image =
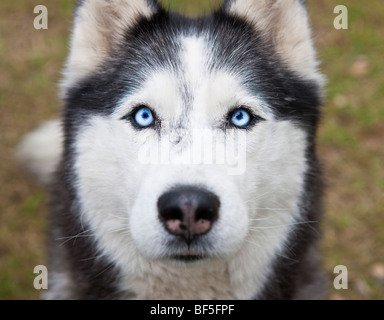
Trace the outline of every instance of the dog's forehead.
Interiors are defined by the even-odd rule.
[[[205,108],[207,112],[214,111],[219,105],[223,106],[228,105],[228,107],[235,103],[237,93],[244,91],[239,77],[235,73],[223,66],[220,68],[217,67],[213,68],[212,61],[212,46],[208,39],[202,35],[187,35],[180,38],[179,69],[172,75],[177,79],[178,89],[182,97],[184,106],[188,109],[198,109]],[[242,96],[247,96],[244,92]]]
[[[125,55],[124,60],[131,72],[141,75],[154,72],[154,70],[163,69],[171,70],[180,74],[186,74],[190,77],[200,78],[202,73],[207,74],[211,71],[224,69],[232,73],[243,74],[243,80],[245,74],[250,75],[257,65],[264,69],[267,65],[264,58],[273,56],[271,50],[265,55],[265,44],[261,38],[254,34],[252,27],[239,20],[230,21],[228,17],[220,19],[214,16],[198,19],[191,19],[184,17],[170,15],[165,17],[155,16],[157,20],[152,21],[144,26],[139,23],[134,29],[129,31],[122,46]]]
[[[250,42],[245,40],[250,35],[239,33],[237,37],[232,34],[238,31],[236,27],[232,28],[226,24],[221,27],[218,21],[215,28],[201,20],[193,20],[182,18],[182,23],[178,24],[177,28],[170,22],[163,22],[155,28],[135,33],[136,37],[132,45],[128,45],[132,52],[141,59],[140,68],[137,70],[138,62],[128,70],[134,70],[140,80],[139,84],[135,83],[137,91],[143,91],[153,105],[166,101],[168,102],[160,108],[169,114],[181,113],[185,114],[194,109],[205,109],[209,112],[217,111],[217,107],[232,108],[242,101],[237,101],[239,97],[243,100],[249,97],[258,98],[258,92],[251,93],[246,87],[249,77],[245,74],[250,73],[251,68],[246,65],[255,63],[255,57],[249,54],[249,48],[242,49]],[[132,53],[126,61],[130,66],[132,58]],[[220,36],[219,33],[225,33],[226,37]],[[235,29],[226,33],[225,29]],[[129,78],[133,73],[126,73]],[[179,110],[175,110],[177,106]]]
[[[268,112],[261,98],[256,94],[249,93],[240,74],[224,65],[214,65],[212,56],[214,49],[205,34],[182,34],[178,39],[178,51],[172,56],[173,62],[172,68],[166,64],[157,66],[147,73],[141,86],[128,99],[137,103],[143,102],[154,108],[163,119],[172,119],[176,122],[185,125],[204,125],[211,120],[213,122],[226,114],[229,110],[241,105],[252,107],[263,113]],[[197,113],[199,119],[194,119]]]

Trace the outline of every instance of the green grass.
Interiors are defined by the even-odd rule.
[[[309,1],[313,24],[318,35],[318,46],[323,65],[323,69],[328,78],[327,93],[327,100],[324,107],[323,120],[319,135],[319,141],[328,183],[326,202],[327,207],[324,228],[325,237],[323,243],[325,258],[325,268],[331,278],[335,263],[345,264],[350,269],[350,290],[336,292],[331,290],[331,297],[347,299],[384,299],[383,285],[372,279],[371,268],[375,263],[384,263],[383,207],[384,203],[384,169],[384,150],[382,142],[384,138],[384,97],[382,93],[384,77],[381,71],[384,65],[382,57],[384,46],[382,38],[384,27],[380,22],[384,15],[384,8],[379,0],[371,1],[369,7],[357,0],[346,2],[349,12],[350,29],[337,31],[329,25],[329,20],[324,19],[324,12],[332,12],[333,1]],[[366,70],[359,72],[354,71],[357,63],[362,60],[366,62]]]
[[[384,285],[373,277],[372,266],[384,264],[384,221],[383,217],[384,199],[384,75],[384,40],[384,8],[382,0],[370,0],[369,4],[358,0],[344,1],[349,10],[349,30],[334,30],[333,25],[335,0],[307,0],[316,43],[322,63],[321,69],[328,79],[321,127],[319,131],[319,153],[324,165],[327,187],[325,199],[326,211],[323,226],[323,237],[324,269],[329,279],[330,299],[384,299]],[[40,295],[33,287],[33,267],[46,262],[46,248],[45,244],[47,208],[45,191],[31,180],[27,179],[15,162],[13,154],[14,147],[23,135],[44,120],[57,117],[60,109],[56,85],[60,78],[60,71],[67,54],[74,0],[38,1],[49,8],[49,29],[37,31],[33,27],[33,2],[8,0],[1,0],[0,5],[0,141],[2,150],[0,161],[0,299],[37,299]],[[167,0],[165,6],[194,16],[206,12],[220,2],[203,1]],[[349,273],[349,290],[336,291],[332,288],[333,268],[340,264],[347,266]],[[356,63],[363,61],[364,69],[356,72]]]

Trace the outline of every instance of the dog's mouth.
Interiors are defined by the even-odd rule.
[[[180,255],[175,255],[171,256],[171,259],[174,260],[184,262],[188,262],[186,263],[193,262],[203,260],[206,258],[205,256],[197,254],[190,254],[182,255],[178,254]]]
[[[170,258],[175,261],[186,262],[186,263],[199,261],[207,258],[207,256],[196,250],[190,249],[188,249],[171,255]]]

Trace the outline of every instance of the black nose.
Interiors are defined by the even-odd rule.
[[[193,240],[197,236],[203,235],[209,232],[213,224],[218,217],[220,202],[217,196],[213,193],[204,189],[192,186],[183,186],[174,189],[162,195],[158,201],[158,207],[159,217],[164,223],[166,230],[173,235],[182,236],[189,246]]]

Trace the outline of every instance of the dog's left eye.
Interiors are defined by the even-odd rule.
[[[261,117],[255,115],[245,107],[241,107],[237,109],[236,109],[229,114],[228,119],[228,125],[236,127],[242,129],[248,129],[253,126],[256,122],[266,120]]]
[[[253,117],[249,112],[244,109],[238,109],[233,112],[231,116],[230,123],[235,126],[240,128],[244,128],[248,126],[249,126]]]

